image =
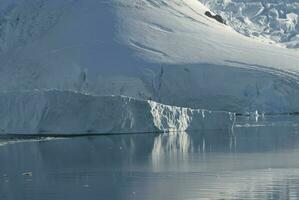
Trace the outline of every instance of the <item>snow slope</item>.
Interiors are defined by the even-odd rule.
[[[252,37],[256,37],[270,40],[291,48],[299,48],[299,2],[295,0],[283,0],[285,1],[277,0],[221,0],[200,0],[206,5],[214,11],[224,16],[232,27],[237,31],[245,35]]]
[[[189,115],[173,126],[173,119],[160,126],[157,120],[147,118],[134,128],[128,126],[122,127],[118,120],[126,120],[119,117],[117,108],[124,106],[125,100],[120,96],[126,96],[136,99],[136,104],[144,104],[142,113],[152,118],[149,111],[155,105],[172,110],[181,109],[207,109],[213,112],[226,111],[222,121],[226,124],[229,112],[245,113],[258,111],[268,113],[286,113],[299,111],[299,86],[298,51],[259,41],[240,34],[231,28],[205,16],[204,12],[209,9],[197,0],[70,0],[66,1],[54,0],[4,0],[0,7],[0,80],[1,122],[4,132],[22,131],[35,132],[45,130],[49,132],[85,131],[89,130],[103,132],[164,130],[173,128],[183,130],[192,126],[184,122]],[[41,124],[39,115],[45,110],[44,103],[36,103],[40,97],[42,102],[52,102],[50,109],[57,110],[62,109],[54,117],[43,119]],[[45,100],[48,99],[64,99],[65,90],[70,102],[74,101],[78,106],[68,108],[69,104],[61,104],[62,100]],[[70,110],[74,113],[84,113],[84,115],[67,115],[63,110]],[[154,111],[162,118],[169,115],[165,112]],[[110,113],[98,111],[106,108],[111,109]],[[114,108],[110,107],[110,101],[115,102]],[[60,95],[48,91],[61,91]],[[88,125],[89,121],[94,121],[96,125]],[[113,121],[104,126],[108,119]],[[212,119],[211,124],[218,126]],[[88,100],[80,101],[81,97]],[[65,121],[66,125],[58,122]],[[136,112],[134,116],[140,116]],[[90,120],[79,120],[85,118]],[[151,103],[146,103],[149,99]]]

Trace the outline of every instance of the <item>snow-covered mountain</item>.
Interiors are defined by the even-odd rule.
[[[103,132],[184,130],[193,129],[194,124],[203,123],[202,118],[196,123],[190,119],[197,119],[197,114],[203,109],[220,117],[225,124],[232,124],[234,120],[231,113],[251,113],[257,110],[261,113],[289,113],[299,111],[299,70],[298,66],[299,54],[297,50],[284,48],[277,45],[247,37],[237,32],[231,27],[220,23],[204,15],[208,8],[196,0],[64,0],[2,0],[0,7],[0,95],[0,115],[2,119],[0,125],[3,132],[65,132],[69,131],[82,132]],[[119,124],[122,120],[129,124],[140,123],[139,128]],[[216,120],[204,120],[210,128]],[[104,127],[109,120],[116,126]],[[140,113],[144,113],[146,120],[141,123],[141,119]],[[128,98],[133,100],[127,106]],[[164,120],[163,125],[156,122]],[[131,116],[122,119],[121,116]]]

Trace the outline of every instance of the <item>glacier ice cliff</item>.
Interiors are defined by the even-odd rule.
[[[0,103],[1,108],[0,113],[0,126],[2,133],[21,134],[45,134],[50,135],[67,134],[71,135],[87,133],[87,134],[124,133],[165,132],[174,132],[191,130],[210,129],[227,129],[234,123],[235,117],[233,113],[221,112],[214,112],[203,110],[178,107],[165,105],[151,101],[137,100],[129,97],[115,96],[95,96],[67,91],[35,91],[33,92],[22,92],[14,93],[10,92],[1,94]]]

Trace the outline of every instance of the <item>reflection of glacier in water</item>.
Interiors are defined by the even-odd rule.
[[[171,133],[166,133],[158,135],[155,139],[154,142],[152,153],[152,160],[154,165],[157,165],[162,158],[167,158],[172,160],[176,160],[178,157],[185,158],[189,155],[187,154],[192,151],[192,148],[190,136],[185,132],[173,132]]]
[[[217,149],[215,142],[219,142],[222,143],[221,146],[225,146],[229,151],[235,151],[236,145],[236,138],[234,132],[234,129],[222,130],[215,131],[220,133],[219,141],[215,141],[214,136],[215,130],[194,132],[175,132],[160,134],[155,137],[151,154],[151,159],[154,169],[160,169],[160,164],[165,162],[175,164],[182,164],[189,159],[189,154],[195,153],[204,155],[207,151],[211,151],[216,148]]]

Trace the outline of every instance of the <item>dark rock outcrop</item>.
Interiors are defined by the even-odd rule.
[[[214,15],[210,12],[208,11],[206,11],[205,14],[207,16],[214,19],[219,22],[223,24],[226,24],[225,20],[219,15],[218,14]]]

